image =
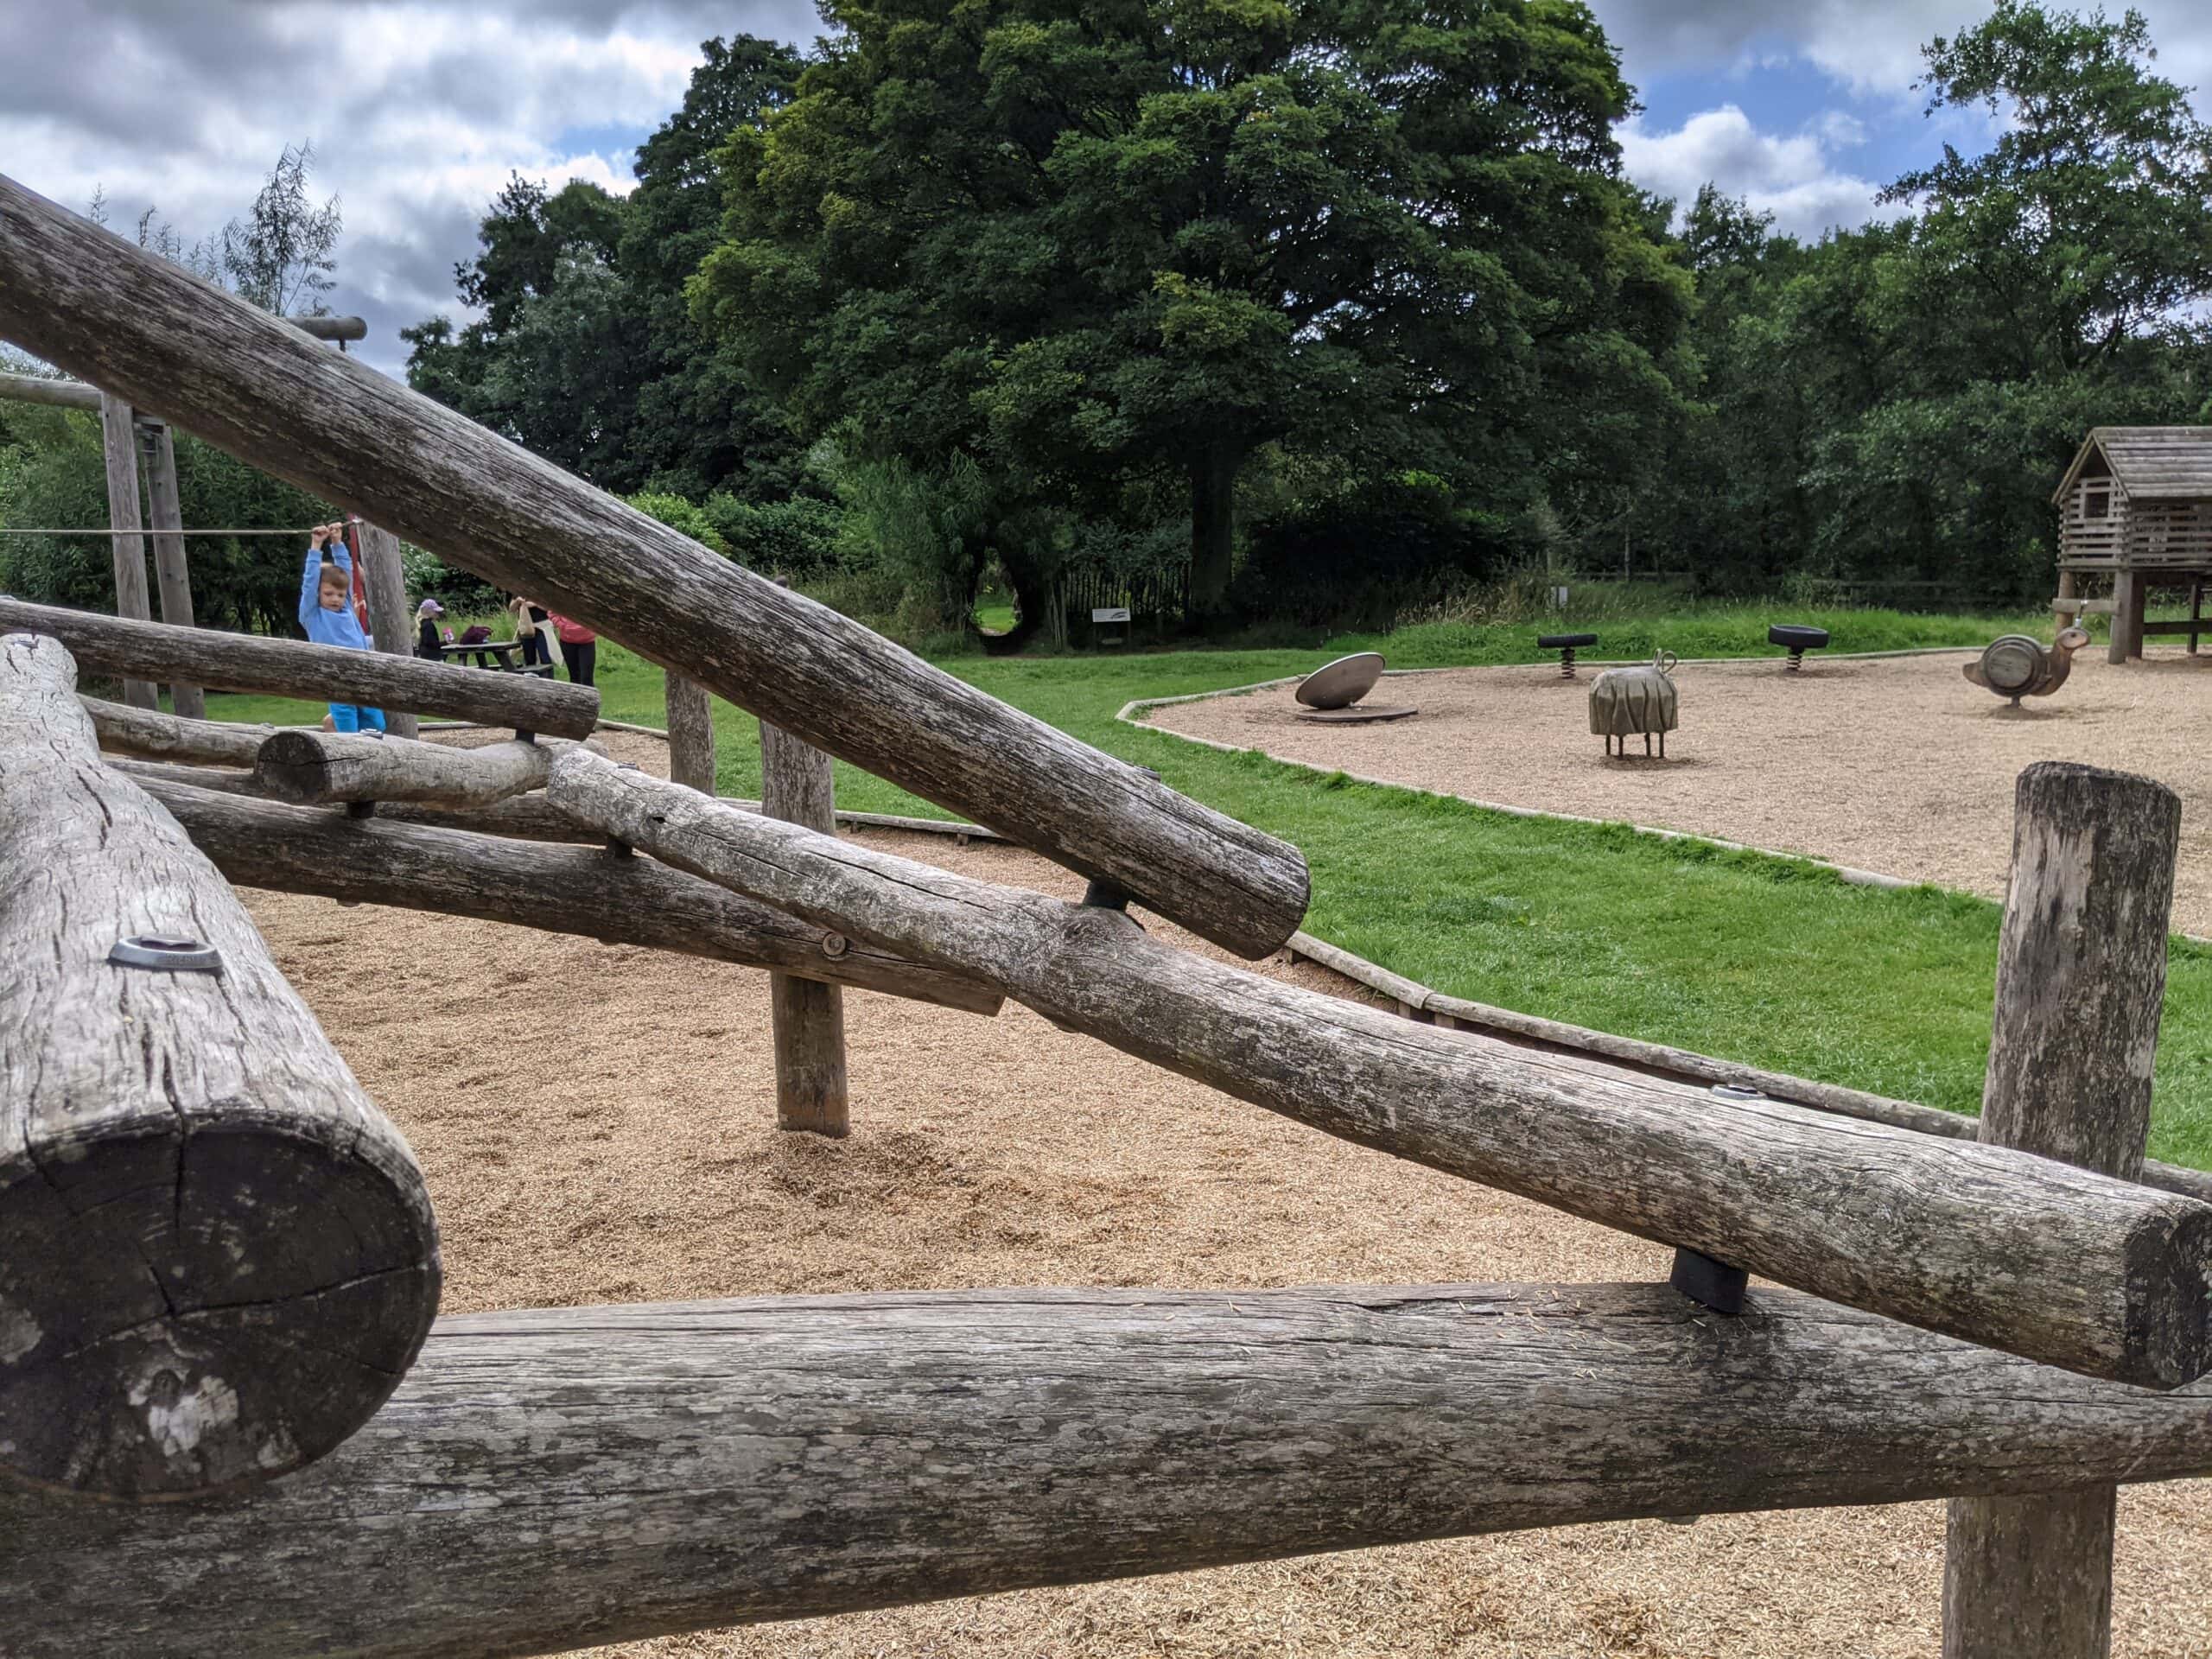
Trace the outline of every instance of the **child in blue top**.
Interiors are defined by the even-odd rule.
[[[370,648],[352,606],[352,567],[340,524],[315,526],[306,556],[298,618],[310,641],[323,645],[365,652]],[[381,733],[387,728],[381,709],[334,702],[328,706],[333,730],[351,733],[367,728]],[[333,563],[323,563],[325,546],[328,546]]]

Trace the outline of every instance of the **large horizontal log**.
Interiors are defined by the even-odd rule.
[[[1001,995],[973,977],[847,940],[646,858],[511,839],[248,799],[197,787],[144,778],[143,787],[168,810],[218,869],[237,885],[464,916],[711,958],[991,1015],[1001,1007]]]
[[[1530,1527],[2172,1478],[2212,1471],[2212,1399],[2085,1381],[1786,1292],[1761,1293],[1741,1319],[1716,1319],[1662,1286],[1569,1285],[1261,1291],[1074,1290],[954,1292],[491,1313],[440,1321],[422,1361],[385,1411],[336,1457],[245,1502],[129,1516],[0,1492],[0,1648],[22,1659],[149,1650],[178,1659],[266,1659],[340,1651],[359,1659],[491,1659],[732,1624]]]
[[[374,1413],[412,1360],[434,1315],[441,1281],[435,1229],[421,1174],[403,1137],[373,1104],[273,963],[245,912],[216,869],[139,788],[100,766],[67,650],[48,638],[0,636],[0,1467],[35,1482],[119,1498],[163,1498],[257,1483],[324,1454]]]
[[[175,422],[235,455],[390,528],[487,579],[574,616],[796,736],[1090,875],[1110,880],[1196,932],[1249,957],[1265,956],[1294,931],[1307,902],[1307,870],[1297,849],[1178,794],[1138,768],[1102,753],[931,666],[834,611],[785,590],[368,367],[314,347],[282,323],[8,180],[0,177],[0,336]]]
[[[402,738],[336,733],[286,731],[271,734],[257,752],[253,771],[261,790],[271,798],[300,804],[389,801],[417,803],[453,810],[479,809],[543,787],[554,748],[553,742],[510,741],[468,748]]]
[[[74,381],[0,372],[0,400],[22,402],[98,413],[101,406],[99,389]]]
[[[200,766],[251,767],[262,745],[277,728],[265,724],[193,719],[86,696],[79,698],[93,723],[103,753]]]
[[[61,640],[86,670],[167,683],[181,679],[209,688],[257,692],[421,713],[436,713],[570,739],[588,736],[595,726],[599,700],[597,690],[523,675],[498,673],[375,652],[357,652],[308,642],[140,621],[0,598],[0,631],[48,634]],[[5,268],[4,238],[0,238],[0,272]]]
[[[976,975],[1057,1022],[1306,1124],[1848,1304],[2087,1374],[2164,1388],[2191,1381],[2212,1367],[2212,1206],[2004,1148],[1949,1141],[1777,1102],[1739,1101],[1583,1061],[1559,1065],[1477,1034],[1446,1032],[1257,976],[1157,942],[1126,915],[978,881],[734,809],[574,750],[555,762],[548,793],[556,807],[658,857],[821,925]]]

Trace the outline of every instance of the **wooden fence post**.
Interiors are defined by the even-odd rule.
[[[172,429],[168,423],[140,417],[136,422],[144,443],[147,488],[162,622],[191,627],[194,620]],[[205,717],[204,693],[198,684],[177,683],[169,687],[175,714],[186,718]]]
[[[2001,940],[1980,1139],[2126,1179],[2139,1177],[2145,1161],[2180,817],[2178,797],[2152,780],[2067,762],[2030,766],[2018,780],[2012,873]],[[1943,1659],[2102,1659],[2109,1653],[2115,1486],[2037,1497],[1957,1498],[1949,1503],[1943,1600]]]
[[[138,484],[133,413],[130,405],[104,392],[99,397],[118,616],[150,621]],[[124,701],[132,706],[151,709],[159,707],[156,684],[147,680],[124,679]]]
[[[710,695],[703,686],[671,669],[665,673],[665,706],[671,780],[712,796],[716,789],[716,747]]]
[[[779,1128],[842,1137],[849,1132],[848,1072],[840,988],[779,973],[771,975],[770,988],[777,1083]],[[760,725],[763,815],[835,836],[833,763],[830,755],[764,721]]]
[[[380,652],[410,658],[415,644],[411,617],[408,611],[399,540],[395,533],[364,521],[361,526],[360,543],[364,579],[375,647]],[[419,736],[418,718],[413,712],[386,711],[387,729],[392,735],[412,738]]]

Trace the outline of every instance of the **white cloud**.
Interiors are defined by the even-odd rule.
[[[1906,98],[1923,69],[1921,48],[1931,38],[1969,27],[1988,14],[1987,0],[1798,0],[1785,8],[1764,0],[1592,0],[1593,10],[1622,52],[1631,79],[1699,70],[1717,73],[1739,71],[1780,55],[1802,57],[1857,95]],[[2201,0],[2127,0],[2145,16],[2160,52],[2159,73],[2199,89],[2196,108],[2212,116],[2206,83],[2212,80],[2212,8]],[[2082,10],[2094,10],[2093,0],[2072,0]],[[2115,15],[2126,8],[2114,3],[2107,9]]]
[[[149,204],[191,241],[245,211],[283,145],[309,139],[316,150],[312,189],[340,197],[345,222],[333,306],[370,320],[367,360],[395,372],[406,353],[397,329],[454,305],[452,264],[474,252],[476,222],[512,171],[559,183],[578,176],[618,190],[630,188],[630,155],[601,137],[607,129],[650,130],[679,103],[704,37],[747,31],[804,43],[821,28],[807,0],[760,0],[736,6],[704,0],[325,0],[277,5],[257,0],[104,0],[98,7],[22,3],[0,3],[0,169],[63,205],[82,211],[96,188],[105,190],[111,225],[124,232]]]
[[[1845,116],[1840,124],[1822,115],[1794,136],[1761,132],[1739,107],[1729,105],[1694,115],[1674,131],[1651,132],[1639,121],[1625,122],[1619,130],[1625,173],[1637,183],[1687,207],[1708,180],[1730,196],[1746,198],[1754,208],[1774,213],[1777,230],[1810,239],[1833,226],[1858,225],[1875,215],[1878,185],[1834,166],[1832,151],[1851,142],[1855,124]]]

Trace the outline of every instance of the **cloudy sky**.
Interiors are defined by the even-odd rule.
[[[818,29],[810,0],[5,0],[0,6],[0,170],[79,210],[104,187],[113,226],[125,231],[149,204],[190,239],[242,213],[286,142],[313,142],[319,191],[340,196],[346,222],[334,308],[370,320],[369,361],[396,371],[404,353],[397,328],[454,305],[451,266],[473,251],[474,222],[510,172],[624,186],[633,147],[678,100],[702,37],[744,31],[806,42]],[[1955,140],[1969,148],[1983,136],[1972,116],[1926,118],[1912,86],[1921,42],[1983,15],[1981,0],[1592,0],[1646,108],[1621,131],[1629,173],[1648,187],[1686,199],[1707,178],[1773,212],[1783,228],[1807,235],[1868,217],[1879,185]],[[2160,46],[2162,71],[2189,86],[2212,86],[2212,6],[2201,0],[2138,0]]]

